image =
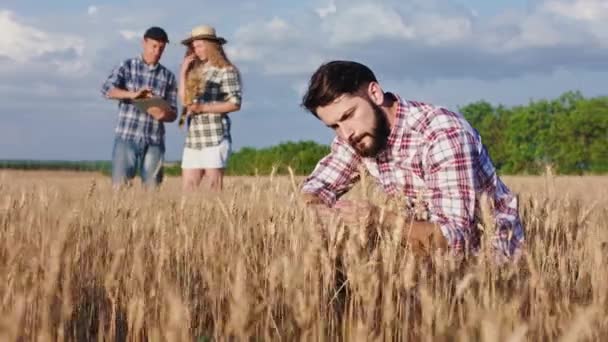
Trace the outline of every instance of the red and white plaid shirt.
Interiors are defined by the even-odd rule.
[[[374,158],[363,158],[345,141],[337,137],[333,141],[330,154],[322,159],[303,184],[302,191],[316,195],[330,207],[359,180],[360,167],[364,166],[388,195],[405,197],[407,201],[405,211],[418,198],[422,197],[427,207],[430,221],[438,224],[453,252],[461,252],[465,249],[475,253],[479,246],[479,237],[476,225],[480,216],[480,200],[484,192],[491,201],[497,232],[493,240],[494,249],[498,257],[508,259],[519,254],[524,238],[524,233],[518,212],[517,198],[500,179],[477,131],[459,114],[440,107],[413,101],[405,101],[396,96],[399,102],[394,126],[389,136],[387,148]]]

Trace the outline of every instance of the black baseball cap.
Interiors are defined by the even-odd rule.
[[[148,38],[153,39],[159,41],[168,43],[169,41],[167,33],[161,28],[159,27],[149,27],[151,28],[147,29],[144,35],[144,38]]]

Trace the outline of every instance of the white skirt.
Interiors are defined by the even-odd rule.
[[[183,152],[181,168],[183,169],[221,169],[226,168],[228,160],[231,153],[231,143],[225,138],[218,146],[206,147],[202,149],[194,149],[185,147]]]

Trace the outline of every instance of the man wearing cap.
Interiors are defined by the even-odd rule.
[[[164,141],[165,132],[163,122],[171,122],[175,120],[177,109],[177,83],[174,74],[165,67],[159,63],[166,45],[169,41],[167,34],[162,28],[152,27],[145,31],[142,43],[143,50],[141,55],[126,60],[113,70],[103,85],[101,91],[106,98],[118,100],[119,116],[115,132],[115,137],[112,158],[112,182],[116,187],[126,183],[135,177],[135,172],[139,170],[143,183],[147,185],[158,185],[162,181],[165,146]],[[160,97],[168,102],[169,107],[159,106],[151,107],[145,112],[141,111],[134,105],[133,100],[149,97]]]

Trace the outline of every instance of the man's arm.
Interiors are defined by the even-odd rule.
[[[464,251],[470,241],[472,227],[474,223],[474,216],[476,201],[476,187],[475,168],[478,161],[477,141],[469,132],[458,128],[450,128],[435,133],[426,150],[423,164],[425,169],[431,221],[439,225],[443,234],[447,240],[450,249],[456,253]]]
[[[340,200],[330,209],[322,209],[326,207],[322,207],[317,211],[328,216],[337,213],[339,214],[344,223],[360,228],[365,227],[382,227],[383,231],[393,232],[396,230],[401,230],[402,243],[416,256],[420,257],[431,256],[436,250],[448,251],[448,246],[447,241],[442,232],[438,224],[432,222],[415,220],[409,213],[402,213],[386,210],[382,210],[374,205],[367,201],[346,201]]]
[[[514,260],[520,257],[525,240],[525,236],[519,213],[518,197],[508,189],[506,185],[495,175],[494,180],[495,184],[494,201],[494,210],[496,229],[495,235],[492,242],[496,252],[500,253],[508,258],[514,258]]]
[[[117,88],[113,87],[107,91],[106,96],[108,99],[125,100],[131,100],[135,99],[148,97],[151,93],[150,89],[146,88],[134,92]]]
[[[164,122],[172,122],[176,120],[177,116],[177,95],[178,97],[177,81],[173,75],[169,79],[167,86],[167,90],[165,94],[164,98],[169,104],[171,108],[164,108],[154,107],[149,109],[148,113],[156,119],[156,120]]]
[[[144,88],[137,91],[132,91],[126,90],[127,62],[124,62],[114,69],[103,84],[101,90],[102,94],[105,98],[119,100],[130,100],[140,98],[144,98],[150,96],[151,92],[150,88]]]
[[[389,230],[398,229],[403,229],[403,240],[411,252],[416,256],[431,256],[436,250],[448,251],[448,242],[443,234],[439,225],[435,223],[426,221],[416,221],[411,217],[392,212],[387,212],[383,214],[382,226]]]
[[[149,109],[148,107],[147,113],[155,119],[155,120],[163,122],[171,122],[175,120],[176,118],[176,111],[171,108],[154,107],[150,107]]]
[[[301,188],[302,194],[302,199],[309,204],[322,204],[331,208],[341,196],[352,188],[359,179],[359,167],[361,163],[361,159],[356,153],[353,148],[338,138],[335,138],[331,147],[331,153],[319,162],[310,176],[304,182]]]

